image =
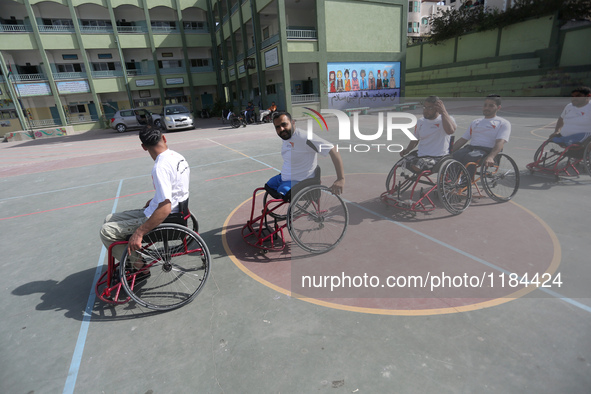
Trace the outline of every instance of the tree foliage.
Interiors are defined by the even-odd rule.
[[[448,39],[457,37],[471,32],[484,31],[506,26],[531,18],[540,17],[557,13],[560,21],[565,22],[572,19],[583,19],[591,17],[591,0],[516,0],[515,5],[504,12],[494,9],[486,8],[482,6],[472,7],[463,7],[459,9],[450,9],[431,19],[431,33],[430,43],[437,44]]]

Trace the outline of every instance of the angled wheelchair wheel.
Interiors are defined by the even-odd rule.
[[[327,186],[316,185],[302,189],[292,200],[288,208],[287,223],[288,230],[294,242],[308,252],[317,254],[327,252],[337,246],[343,238],[348,224],[348,210],[345,203],[339,196],[332,193]]]
[[[586,146],[584,151],[583,158],[584,166],[586,171],[589,176],[591,176],[591,142],[588,142]]]
[[[186,227],[175,224],[162,224],[154,229],[144,236],[141,249],[137,252],[141,260],[132,261],[126,250],[119,266],[119,273],[124,289],[135,302],[147,308],[157,310],[168,310],[180,307],[192,301],[202,289],[209,275],[211,258],[206,244],[198,234]]]
[[[437,189],[440,200],[448,212],[454,215],[460,214],[470,205],[472,197],[471,177],[466,167],[456,160],[449,159],[442,164],[439,172]]]
[[[518,191],[520,180],[520,174],[517,166],[513,159],[503,153],[499,153],[495,158],[495,165],[491,167],[487,167],[483,164],[480,169],[481,180],[484,190],[489,197],[495,201],[500,202],[505,202],[510,200]]]
[[[397,194],[402,193],[411,187],[415,182],[417,178],[417,175],[403,165],[405,160],[404,158],[396,163],[392,168],[389,173],[386,180],[386,191],[392,194]]]
[[[569,157],[565,153],[565,148],[554,142],[548,140],[541,145],[536,151],[534,155],[534,162],[538,167],[553,171],[557,173],[569,165]]]

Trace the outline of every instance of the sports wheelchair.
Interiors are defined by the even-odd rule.
[[[534,161],[526,165],[531,174],[537,172],[549,175],[554,175],[557,181],[561,177],[575,177],[581,175],[577,167],[582,162],[586,172],[591,176],[591,136],[578,143],[567,145],[555,142],[551,139],[546,140],[536,151],[534,155]]]
[[[108,267],[102,274],[96,284],[95,291],[99,299],[110,304],[124,304],[132,300],[147,308],[161,311],[175,309],[191,302],[203,288],[210,272],[211,257],[206,244],[198,234],[198,222],[188,209],[188,201],[181,203],[180,213],[172,214],[161,224],[143,236],[142,248],[136,252],[141,260],[132,259],[126,248],[120,262],[116,262],[112,252],[114,246],[127,244],[127,241],[115,242],[108,247]],[[138,268],[138,262],[143,265]]]
[[[429,212],[437,208],[431,196],[436,191],[442,204],[451,214],[456,215],[462,213],[470,204],[472,197],[472,192],[468,182],[470,178],[468,171],[461,163],[448,156],[440,158],[429,158],[438,161],[431,169],[411,168],[408,159],[410,155],[416,156],[415,150],[394,164],[386,179],[386,192],[382,193],[380,197],[383,202],[396,208],[409,212],[414,215],[418,212]]]
[[[486,195],[496,202],[506,202],[513,198],[519,189],[520,179],[520,175],[519,170],[514,160],[504,153],[498,153],[495,157],[493,166],[487,166],[482,159],[475,162],[470,162],[465,165],[466,169],[470,172],[470,168],[474,167],[471,183],[477,194],[472,193],[473,198],[480,198]],[[479,180],[481,184],[482,190],[478,185]],[[483,189],[485,194],[481,193]]]
[[[318,254],[328,252],[338,245],[344,236],[348,223],[348,209],[341,197],[332,193],[328,187],[321,185],[320,176],[320,167],[316,167],[314,177],[295,184],[290,191],[284,196],[267,186],[255,189],[253,193],[251,212],[249,219],[242,229],[242,236],[246,243],[260,249],[265,253],[271,250],[279,251],[284,249],[286,244],[284,231],[286,227],[293,241],[301,248],[310,253]],[[263,208],[260,215],[256,216],[255,211],[257,206],[256,199],[265,190],[263,198]]]

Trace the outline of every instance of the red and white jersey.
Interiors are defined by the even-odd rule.
[[[438,117],[432,120],[424,118],[419,118],[415,127],[414,134],[419,139],[418,150],[418,156],[443,156],[448,154],[451,136],[446,133],[444,129],[441,115],[438,115]],[[451,118],[455,125],[455,120],[451,117]]]
[[[508,143],[511,131],[511,124],[506,119],[496,116],[492,118],[482,118],[474,120],[462,137],[464,139],[469,140],[472,146],[478,146],[490,148],[494,147],[496,140],[503,139]]]
[[[562,136],[568,136],[581,133],[591,133],[591,102],[582,107],[577,107],[571,104],[566,106],[561,115],[561,117],[564,121],[564,125],[560,132]]]

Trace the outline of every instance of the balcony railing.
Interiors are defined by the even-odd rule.
[[[74,26],[62,25],[39,25],[38,27],[40,32],[64,33],[68,33],[75,32],[75,30]]]
[[[12,79],[13,77],[15,82],[27,82],[38,81],[47,80],[47,79],[44,74],[13,74]]]
[[[199,67],[191,67],[190,69],[191,73],[211,72],[215,70],[214,69],[213,66],[201,66]]]
[[[109,27],[103,26],[81,26],[80,29],[82,33],[101,34],[105,34],[112,33],[113,29],[110,25]]]
[[[95,78],[111,78],[122,77],[123,75],[123,71],[121,70],[102,70],[100,71],[92,71],[92,77]]]
[[[169,68],[161,68],[160,70],[160,74],[164,75],[173,74],[182,74],[186,72],[186,69],[183,67],[173,67]]]
[[[208,27],[199,28],[195,27],[196,28],[190,27],[190,28],[186,28],[184,29],[185,33],[190,34],[205,34],[210,32]]]
[[[117,31],[120,33],[142,33],[147,32],[147,28],[140,26],[117,26]]]
[[[53,73],[53,76],[55,80],[76,79],[82,79],[87,78],[87,76],[86,72],[59,72],[57,73]]]
[[[149,70],[151,69],[146,70],[136,69],[128,69],[127,72],[127,76],[132,77],[136,76],[155,75],[155,70]]]
[[[277,34],[275,35],[270,37],[266,39],[261,42],[261,49],[265,48],[279,41],[279,35]]]
[[[28,120],[29,126],[31,128],[39,128],[55,126],[61,126],[61,121],[58,119],[43,119],[41,120]]]
[[[152,29],[153,33],[158,34],[162,34],[177,33],[181,32],[176,28],[178,27],[162,26],[152,26]]]
[[[306,94],[304,95],[292,95],[291,97],[293,105],[294,104],[304,103],[313,102],[318,102],[320,101],[320,97],[316,94]]]
[[[94,115],[72,115],[67,118],[67,123],[70,124],[76,124],[85,123],[96,122],[99,120],[98,116]]]
[[[287,39],[304,39],[317,40],[317,31],[314,29],[287,29],[286,31],[286,35]]]
[[[24,25],[8,25],[0,24],[0,32],[32,32],[32,28]]]

